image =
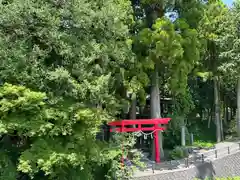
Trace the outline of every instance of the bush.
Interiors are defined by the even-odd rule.
[[[209,149],[214,147],[215,146],[214,143],[211,142],[197,141],[195,142],[194,142],[193,146],[203,149]]]
[[[185,147],[176,146],[170,154],[171,159],[175,160],[180,159],[182,159],[188,156],[188,155],[187,151]]]
[[[226,131],[227,137],[225,138],[229,139],[233,137],[236,137],[237,136],[237,132],[236,129],[237,131],[236,123],[237,125],[236,119],[234,119],[230,120],[230,121],[227,125]]]

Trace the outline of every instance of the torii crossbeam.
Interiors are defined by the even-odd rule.
[[[153,119],[144,119],[128,120],[124,120],[114,121],[107,124],[112,127],[117,127],[113,130],[114,129],[110,129],[110,132],[113,132],[114,130],[118,132],[128,132],[147,131],[154,131],[154,135],[155,153],[155,159],[156,163],[159,163],[160,161],[160,150],[158,140],[159,142],[158,131],[162,131],[166,129],[165,127],[159,127],[160,124],[164,125],[168,124],[171,119],[172,118],[155,118]],[[142,127],[142,125],[154,125],[151,127]],[[138,127],[130,127],[132,128],[127,127],[125,127],[129,125],[134,126],[138,125],[136,126]]]

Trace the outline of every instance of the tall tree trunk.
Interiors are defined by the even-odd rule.
[[[208,128],[210,128],[212,117],[212,108],[208,109]]]
[[[224,96],[224,124],[226,125],[228,121],[228,107],[227,98],[228,97]]]
[[[160,98],[159,84],[159,80],[158,67],[159,66],[155,65],[155,69],[152,75],[151,80],[151,93],[150,106],[151,118],[161,118]],[[162,133],[163,132],[159,131],[158,136],[159,136],[159,140],[160,152],[161,158],[164,158],[164,154],[162,142],[163,142],[163,138]],[[153,144],[153,151],[152,157],[156,156],[155,155],[155,151],[154,153],[155,148],[154,147],[154,142]]]
[[[221,140],[224,140],[224,136],[223,125],[223,120],[221,116],[220,117],[220,121],[221,135]]]
[[[220,108],[220,112],[219,117],[220,115],[220,120],[221,134],[221,140],[224,140],[224,134],[223,127],[223,123],[224,115],[223,117],[224,113],[224,108],[223,103],[224,105],[224,101],[220,101],[221,97],[220,86],[219,82],[220,83],[218,80],[219,94],[219,100]]]
[[[135,120],[136,118],[137,104],[136,93],[132,93],[131,101],[130,114],[130,119]]]
[[[240,77],[238,77],[237,88],[237,114],[236,118],[237,122],[237,132],[239,137],[240,135]]]
[[[160,118],[161,116],[160,96],[159,89],[159,71],[158,66],[159,65],[155,64],[154,72],[152,73],[151,82],[151,93],[150,106],[151,118]],[[149,28],[152,28],[152,26],[157,18],[161,18],[164,17],[164,11],[163,4],[161,3],[157,6],[150,6],[152,5],[150,1],[149,3],[145,9],[145,13],[147,21],[147,24]],[[161,132],[160,130],[158,134],[159,138],[160,154],[162,159],[164,157],[163,146],[162,147],[163,137]],[[154,149],[154,143],[152,143],[153,145],[152,157],[156,156],[155,155]]]
[[[137,119],[136,115],[137,109],[137,98],[136,93],[132,93],[131,98],[131,103],[129,115],[129,119],[133,120]],[[142,146],[142,136],[137,138],[138,142],[137,141],[137,145],[140,149]],[[134,125],[131,127],[135,128],[138,126]]]
[[[233,109],[231,105],[230,107],[229,120],[232,120],[233,114]]]
[[[214,77],[214,94],[215,110],[215,115],[216,131],[216,136],[217,142],[220,142],[221,140],[221,129],[220,114],[220,109],[219,94],[219,90],[218,77]]]

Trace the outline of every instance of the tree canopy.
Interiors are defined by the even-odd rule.
[[[100,140],[98,136],[103,124],[116,119],[137,118],[146,117],[150,118],[171,117],[172,119],[167,131],[160,136],[161,153],[165,147],[172,149],[177,146],[186,144],[183,134],[193,133],[196,140],[219,141],[224,140],[229,136],[240,135],[240,92],[239,27],[240,1],[236,1],[231,9],[220,0],[143,0],[97,0],[1,0],[0,5],[0,149],[0,179],[12,180],[41,179],[87,179],[111,179],[116,178],[131,179],[133,173],[132,168],[121,168],[121,156],[126,157],[132,148],[136,146],[136,137],[132,134],[116,134],[106,140]],[[139,165],[140,153],[134,153],[134,166]],[[210,132],[199,132],[203,128]]]

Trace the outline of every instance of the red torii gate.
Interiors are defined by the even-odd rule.
[[[172,118],[156,118],[152,119],[144,119],[128,120],[124,120],[114,121],[107,124],[112,127],[117,126],[119,126],[114,129],[110,129],[110,132],[113,132],[114,130],[117,132],[128,132],[147,131],[154,131],[154,135],[155,153],[155,159],[156,163],[160,163],[160,150],[158,141],[159,139],[158,135],[158,131],[162,131],[166,129],[165,127],[159,127],[159,124],[168,124],[171,119]],[[129,128],[125,126],[130,125],[132,125],[130,126],[137,125],[137,127]],[[142,127],[142,125],[155,125],[152,127]]]

